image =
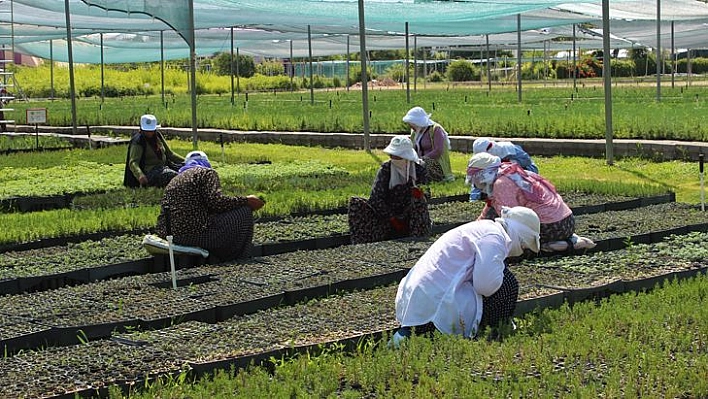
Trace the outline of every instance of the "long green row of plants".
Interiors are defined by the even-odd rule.
[[[46,195],[82,192],[86,194],[75,198],[74,208],[30,213],[2,213],[0,218],[5,228],[0,236],[1,243],[28,241],[43,237],[51,237],[97,231],[141,229],[153,227],[159,210],[157,205],[162,194],[160,189],[126,189],[121,186],[126,147],[110,147],[95,150],[79,149],[41,154],[15,154],[0,158],[4,191],[14,187],[16,191],[4,192],[3,196]],[[223,190],[231,195],[255,193],[264,197],[268,204],[258,213],[259,217],[282,216],[296,212],[345,206],[351,195],[367,196],[379,164],[386,156],[378,150],[370,154],[363,151],[254,144],[225,144],[222,158],[221,148],[215,143],[201,142],[200,146],[214,161],[215,167],[224,178]],[[658,163],[640,160],[622,160],[610,167],[598,159],[567,157],[537,158],[542,173],[562,192],[578,191],[639,197],[675,191],[679,202],[697,203],[699,198],[698,181],[693,165],[677,161]],[[470,189],[463,183],[468,154],[452,153],[452,159],[457,178],[455,182],[430,184],[433,197],[464,194]],[[184,154],[191,149],[191,143],[174,139],[171,144],[176,151]]]
[[[502,137],[605,138],[604,93],[598,80],[586,79],[574,86],[544,87],[538,83],[523,86],[521,103],[514,85],[496,86],[490,91],[481,83],[464,86],[441,84],[416,85],[409,99],[404,89],[369,90],[370,128],[373,133],[403,133],[408,128],[400,121],[406,110],[415,105],[422,106],[453,135],[497,136]],[[198,95],[198,127],[249,130],[339,132],[362,132],[362,100],[360,91],[343,88],[319,90],[311,97],[310,91],[239,92],[232,104],[229,77],[220,77],[225,91],[221,94]],[[656,102],[656,89],[649,85],[624,85],[613,87],[613,129],[616,138],[708,140],[708,129],[696,115],[706,114],[708,93],[705,86],[682,81],[677,85],[662,88],[662,101]],[[77,102],[77,122],[78,126],[116,125],[127,126],[136,125],[141,114],[153,112],[164,126],[191,127],[191,97],[181,91],[168,94],[164,102],[160,94],[102,98],[97,95],[79,98]],[[48,111],[50,126],[72,126],[71,102],[65,99],[49,100],[14,101],[14,119],[20,124],[24,123],[26,107],[45,107]],[[111,71],[110,82],[128,81],[133,84],[148,85],[160,82],[159,70],[141,70],[125,72]],[[28,83],[24,87],[50,81],[48,70],[41,68],[31,72],[42,76],[27,76]],[[79,85],[100,85],[100,75],[95,71],[91,74],[80,74]],[[203,73],[198,79],[207,82],[217,78]],[[169,75],[169,82],[180,81],[187,76]],[[24,72],[29,75],[31,71],[18,71],[20,78]]]
[[[37,150],[63,148],[71,148],[72,144],[61,138],[43,135],[36,136],[32,135],[22,135],[14,136],[0,135],[0,152],[11,152],[17,150]]]
[[[141,244],[143,234],[125,234],[101,239],[31,250],[0,253],[0,280],[33,276],[43,276],[143,259],[149,256]],[[576,232],[596,241],[637,236],[649,232],[659,232],[687,225],[697,225],[706,223],[705,213],[684,204],[668,203],[627,210],[580,215],[576,216]],[[350,233],[346,214],[288,218],[270,222],[256,222],[253,239],[254,245],[268,245],[287,242],[325,238]],[[484,205],[480,202],[451,202],[430,207],[431,218],[436,227],[456,225],[475,219]],[[690,256],[697,261],[704,258],[708,249],[702,250],[691,248],[689,244],[700,245],[701,241],[689,240],[689,235],[683,235],[681,241],[673,240],[684,246],[679,251],[676,244],[669,248],[674,257]],[[589,259],[582,271],[601,270],[611,270],[617,263],[599,258]],[[662,263],[659,259],[665,255],[659,252],[651,253],[635,251],[636,258]],[[539,261],[530,265],[530,269],[544,269],[549,265],[544,261]],[[582,270],[575,258],[572,262],[573,269]],[[626,242],[631,248],[647,247]],[[602,255],[608,257],[617,256],[613,251]],[[635,275],[639,271],[632,264],[632,270]],[[665,217],[657,218],[658,213]]]
[[[130,398],[227,397],[331,397],[348,398],[371,397],[568,397],[585,398],[608,397],[703,397],[708,395],[708,355],[705,332],[708,328],[708,309],[704,305],[708,291],[708,278],[703,276],[682,282],[672,282],[648,293],[614,296],[600,303],[588,302],[527,315],[520,322],[517,332],[501,341],[472,341],[453,336],[435,334],[432,339],[415,335],[399,349],[388,348],[384,341],[362,341],[353,353],[342,352],[335,346],[318,356],[304,355],[289,359],[272,359],[273,370],[254,366],[238,373],[221,371],[196,383],[182,378],[159,381],[131,394]],[[127,397],[114,387],[109,397]]]
[[[153,227],[159,210],[157,205],[162,194],[160,189],[126,189],[121,186],[126,147],[110,147],[95,150],[79,149],[39,154],[13,154],[1,158],[3,190],[16,190],[3,192],[3,196],[49,195],[80,192],[86,194],[75,198],[74,208],[30,213],[0,213],[0,222],[5,227],[0,234],[0,243],[22,242],[41,238],[100,231],[126,231]],[[378,150],[370,153],[354,150],[255,144],[226,144],[223,153],[217,143],[200,142],[200,147],[213,159],[215,168],[224,177],[223,190],[230,194],[259,194],[267,200],[266,206],[258,213],[258,217],[281,216],[304,211],[345,206],[352,195],[367,196],[379,164],[387,157]],[[640,160],[620,160],[613,166],[607,166],[599,159],[568,157],[539,158],[537,160],[543,174],[551,180],[561,192],[577,191],[638,197],[675,191],[679,202],[697,203],[699,198],[698,181],[693,165],[677,161],[658,163]],[[466,194],[470,188],[464,184],[464,174],[469,154],[452,153],[452,164],[457,178],[455,182],[430,184],[433,197]],[[188,141],[172,140],[171,145],[177,152],[186,153],[193,147]]]

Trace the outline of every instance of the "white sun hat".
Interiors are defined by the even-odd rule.
[[[487,152],[493,147],[495,143],[491,140],[488,138],[477,138],[473,143],[473,153],[478,153]]]
[[[413,148],[412,142],[408,136],[404,135],[397,135],[392,138],[390,144],[383,150],[386,154],[397,156],[402,158],[416,163],[420,163],[420,159],[417,154]]]
[[[426,127],[432,125],[433,123],[430,119],[431,115],[426,113],[423,108],[419,107],[412,107],[403,118],[403,122],[412,124],[419,127]]]
[[[155,116],[150,114],[146,114],[141,117],[140,124],[141,130],[146,131],[154,131],[161,127],[158,125],[157,120]]]

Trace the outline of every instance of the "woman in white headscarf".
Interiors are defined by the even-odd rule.
[[[541,222],[540,238],[544,251],[563,250],[569,248],[581,249],[595,247],[594,242],[587,238],[578,236],[575,232],[575,220],[572,211],[550,182],[538,174],[522,169],[520,165],[512,162],[502,162],[500,158],[485,152],[473,154],[468,164],[467,173],[467,182],[480,190],[487,196],[485,206],[480,215],[479,219],[492,219],[498,217],[504,207],[524,206],[533,210],[538,216]]]
[[[361,197],[352,197],[349,204],[348,217],[352,243],[374,242],[393,238],[409,236],[426,236],[430,234],[432,225],[425,196],[418,185],[427,183],[426,171],[421,165],[422,161],[417,155],[408,136],[401,135],[393,137],[390,143],[383,151],[390,156],[390,160],[383,163],[378,171],[368,200]]]
[[[450,144],[448,135],[444,128],[438,123],[429,118],[431,115],[426,113],[424,109],[420,107],[414,107],[408,111],[403,118],[403,122],[407,123],[411,130],[411,139],[414,144],[416,152],[420,158],[424,161],[428,176],[431,181],[454,181],[454,176],[451,169],[451,165],[449,156]]]
[[[485,152],[500,158],[502,162],[512,162],[517,164],[525,170],[533,172],[537,174],[540,173],[538,167],[525,150],[520,146],[508,141],[495,141],[485,137],[477,138],[473,143],[473,154]],[[470,201],[485,199],[480,190],[472,186],[470,193]]]
[[[504,208],[500,218],[493,220],[479,220],[465,224],[449,231],[436,240],[411,269],[399,285],[396,297],[396,317],[402,328],[393,336],[393,344],[397,345],[411,333],[411,327],[426,328],[431,322],[436,329],[446,334],[457,334],[472,338],[486,327],[496,328],[502,323],[511,321],[518,297],[519,286],[514,274],[506,267],[505,258],[521,255],[526,248],[537,253],[540,247],[539,239],[540,221],[533,211],[524,207]]]

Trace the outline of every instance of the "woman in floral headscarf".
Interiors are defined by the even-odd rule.
[[[413,236],[425,236],[430,234],[432,225],[425,196],[417,185],[427,183],[426,174],[408,136],[394,136],[390,143],[384,150],[391,158],[382,164],[375,178],[369,199],[354,196],[350,199],[348,215],[352,244],[379,241],[398,237]]]
[[[206,154],[201,151],[191,151],[185,159],[185,165],[179,169],[178,175],[172,179],[165,189],[157,222],[157,233],[163,238],[172,234],[175,245],[196,246],[207,250],[210,254],[209,263],[215,263],[250,256],[254,224],[252,213],[264,206],[264,201],[254,195],[242,196],[227,196],[222,193],[218,174],[211,166]]]
[[[451,165],[449,156],[450,144],[448,135],[444,128],[439,124],[431,119],[422,107],[413,107],[403,118],[403,122],[407,123],[411,130],[411,139],[414,144],[416,152],[419,157],[423,159],[428,176],[431,181],[454,181],[454,176],[451,169]]]
[[[543,251],[550,251],[569,248],[591,248],[596,245],[590,240],[575,234],[575,221],[572,211],[550,182],[537,174],[523,169],[520,165],[512,162],[501,162],[500,158],[485,152],[473,154],[468,164],[466,181],[487,195],[486,204],[480,215],[479,219],[493,219],[500,216],[502,207],[523,206],[532,209],[538,216],[541,222],[540,239]]]

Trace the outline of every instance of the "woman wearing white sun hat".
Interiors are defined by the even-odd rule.
[[[448,135],[444,128],[438,123],[430,119],[430,114],[426,113],[424,109],[420,107],[413,107],[407,113],[402,120],[409,125],[411,132],[411,139],[414,144],[416,152],[420,158],[424,161],[428,176],[431,181],[454,181],[454,176],[451,169],[451,165],[449,156],[450,144]]]
[[[539,170],[537,166],[526,151],[520,146],[508,141],[495,141],[485,137],[477,138],[473,143],[473,154],[485,152],[500,158],[502,162],[512,162],[517,163],[522,169],[539,174]],[[483,199],[481,191],[472,186],[470,193],[470,201]]]
[[[348,216],[352,243],[361,243],[379,241],[398,237],[430,235],[431,229],[431,221],[425,196],[417,185],[427,183],[426,173],[409,137],[402,135],[392,137],[391,143],[383,150],[391,158],[382,164],[377,174],[368,200],[361,197],[351,197],[349,205]]]
[[[172,151],[159,130],[160,126],[154,115],[147,114],[140,117],[140,131],[133,135],[129,144],[123,184],[128,187],[152,186],[159,187],[165,187],[177,174],[177,169],[182,166],[184,158]]]

